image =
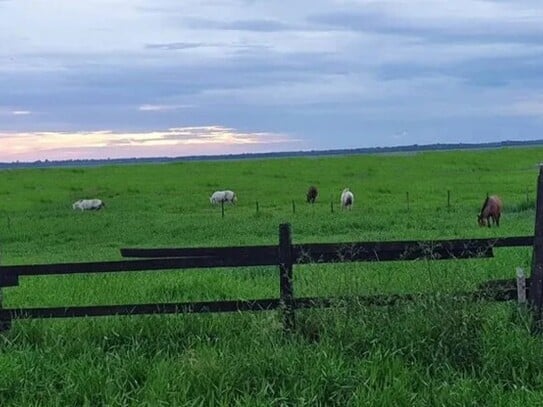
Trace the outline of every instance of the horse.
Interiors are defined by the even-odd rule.
[[[236,195],[233,191],[227,190],[225,191],[215,191],[210,198],[210,203],[212,204],[216,204],[224,202],[228,202],[233,204],[237,201],[237,197]]]
[[[499,222],[501,214],[502,208],[502,201],[498,196],[494,195],[493,196],[487,197],[484,202],[479,215],[478,216],[478,225],[483,226],[487,225],[490,229],[491,225],[490,219],[492,219],[494,224],[499,227]]]
[[[351,209],[354,203],[354,197],[353,193],[348,189],[350,188],[345,188],[342,193],[341,196],[341,204],[343,209]]]
[[[106,206],[105,205],[105,204],[102,200],[98,199],[82,199],[73,203],[72,207],[74,211],[75,210],[78,209],[82,211],[87,210],[98,210]]]
[[[318,195],[318,191],[316,187],[311,185],[307,193],[307,202],[310,203],[314,204]]]

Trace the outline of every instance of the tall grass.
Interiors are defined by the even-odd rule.
[[[56,320],[16,320],[10,332],[0,336],[0,406],[56,405],[96,406],[101,405],[248,405],[534,405],[541,400],[543,354],[542,339],[529,335],[527,316],[514,305],[454,300],[447,292],[474,289],[480,282],[496,278],[512,278],[516,266],[530,267],[531,249],[503,248],[491,259],[375,263],[315,264],[294,267],[295,296],[426,292],[434,294],[423,301],[384,307],[366,307],[354,301],[326,310],[306,310],[297,312],[297,329],[291,337],[284,337],[277,312],[206,315],[135,316]],[[333,242],[368,240],[511,236],[533,233],[534,204],[526,198],[526,188],[534,190],[542,149],[506,149],[493,151],[428,153],[405,156],[373,156],[190,163],[90,168],[0,171],[0,260],[2,264],[120,259],[119,247],[195,246],[277,244],[279,223],[287,221],[293,224],[294,242]],[[279,295],[278,269],[273,266],[241,269],[198,270],[100,275],[22,277],[18,287],[4,289],[6,307],[50,306],[266,298]],[[478,228],[475,218],[488,191],[502,196],[506,209],[499,229]],[[227,206],[224,220],[218,208],[210,207],[208,197],[215,189],[232,188],[240,197],[236,207]],[[97,196],[108,203],[104,212],[82,213],[71,211],[72,200]],[[348,185],[356,195],[353,211],[339,211],[339,194]],[[320,194],[316,205],[305,205],[305,192],[310,183],[318,186]],[[451,208],[447,207],[447,190],[451,190]],[[292,199],[296,201],[296,213],[292,214]],[[409,212],[404,199],[408,191]],[[333,198],[336,212],[329,210]]]

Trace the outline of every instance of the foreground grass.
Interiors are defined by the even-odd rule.
[[[423,292],[436,293],[436,297],[421,303],[371,309],[352,302],[348,307],[298,312],[298,331],[290,338],[284,338],[277,313],[218,315],[116,317],[74,320],[15,321],[12,330],[0,338],[0,405],[390,405],[531,405],[542,398],[542,341],[529,335],[525,315],[512,304],[490,304],[453,301],[446,292],[472,289],[484,280],[513,277],[515,266],[530,267],[531,249],[496,249],[496,258],[455,261],[370,263],[296,266],[295,273],[296,296]],[[427,153],[408,156],[370,156],[61,169],[4,171],[0,173],[0,261],[5,264],[119,259],[119,247],[276,244],[279,222],[292,222],[295,242],[331,242],[335,241],[507,236],[533,234],[536,166],[543,149],[510,149],[478,152]],[[22,278],[19,287],[4,289],[6,307],[54,306],[278,297],[278,270],[272,266],[245,269]],[[507,208],[500,229],[478,228],[474,219],[487,192],[501,195]],[[225,220],[207,201],[212,190],[224,188],[234,189],[241,198],[236,208],[227,208]],[[108,202],[106,210],[95,213],[74,213],[69,205],[78,198],[97,196]],[[356,195],[354,211],[342,213],[336,206],[343,186],[350,186]],[[303,203],[308,184],[317,184],[321,193],[319,203],[312,207]],[[451,208],[447,208],[447,190],[451,190]],[[337,208],[330,212],[331,199]]]
[[[146,317],[69,322],[29,322],[14,335],[4,340],[0,357],[3,368],[0,372],[1,405],[283,405],[527,405],[536,405],[541,399],[543,353],[540,340],[530,336],[520,314],[515,322],[510,319],[517,312],[508,307],[456,302],[439,297],[428,302],[377,309],[365,309],[351,303],[348,309],[339,308],[323,311],[301,312],[298,319],[299,331],[293,337],[285,339],[275,314],[187,317]]]

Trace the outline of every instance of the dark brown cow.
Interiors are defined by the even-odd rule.
[[[311,185],[307,193],[307,202],[310,203],[315,203],[316,199],[318,195],[318,191],[316,187]]]
[[[490,219],[492,219],[494,224],[499,227],[499,222],[501,214],[502,208],[503,208],[501,199],[497,196],[493,195],[494,196],[487,197],[483,204],[480,214],[478,216],[478,222],[480,226],[486,226],[491,227]]]

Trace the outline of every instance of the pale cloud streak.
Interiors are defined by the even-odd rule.
[[[145,105],[140,105],[138,108],[139,111],[150,112],[160,112],[178,110],[184,109],[188,109],[194,107],[194,105],[188,105],[190,104],[182,105],[168,105],[158,104],[160,105],[154,104],[143,104]]]
[[[136,132],[118,132],[109,130],[80,132],[38,132],[0,133],[2,144],[0,151],[0,161],[31,160],[35,157],[52,160],[57,159],[71,159],[80,158],[79,154],[83,151],[89,154],[94,158],[119,158],[124,157],[165,155],[172,156],[183,156],[199,154],[206,154],[207,150],[225,154],[243,151],[243,150],[260,152],[276,146],[296,146],[301,141],[284,135],[264,132],[246,132],[220,126],[197,126],[172,128],[162,131]]]

